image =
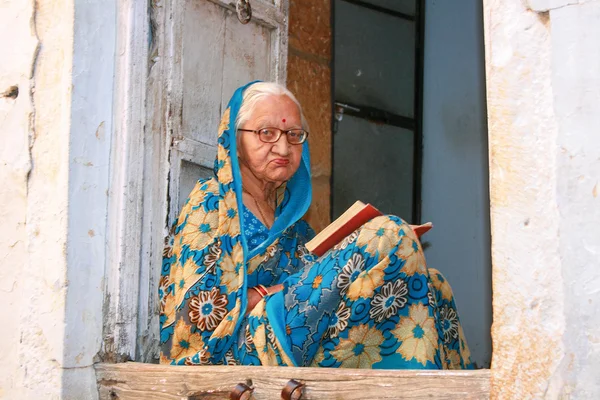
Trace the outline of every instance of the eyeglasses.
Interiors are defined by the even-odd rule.
[[[258,130],[238,129],[238,131],[251,132],[256,133],[261,141],[267,143],[273,143],[277,142],[280,138],[282,134],[286,135],[287,143],[295,145],[304,143],[308,136],[309,132],[302,129],[293,129],[284,131],[280,129],[276,128],[263,128]]]

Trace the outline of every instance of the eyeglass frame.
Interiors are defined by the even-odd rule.
[[[278,142],[281,137],[281,135],[285,133],[288,144],[295,145],[300,145],[304,143],[307,139],[309,135],[309,132],[301,128],[297,128],[286,130],[282,130],[278,128],[272,127],[266,127],[255,130],[245,129],[239,128],[236,130],[246,132],[251,132],[257,134],[262,143],[274,143]],[[263,141],[259,131],[269,129],[278,131],[279,133],[274,141],[270,142]],[[302,131],[306,134],[302,142],[296,143],[290,143],[288,133],[292,131]]]

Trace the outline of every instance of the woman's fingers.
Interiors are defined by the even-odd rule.
[[[269,294],[273,294],[278,292],[284,289],[282,284],[278,284],[273,286],[272,286],[268,288],[268,290]]]

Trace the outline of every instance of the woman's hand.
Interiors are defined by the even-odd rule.
[[[258,291],[253,288],[248,288],[248,295],[247,310],[246,315],[252,311],[260,301],[262,298]],[[269,295],[276,293],[284,289],[282,283],[277,285],[266,288]]]
[[[262,298],[260,294],[254,289],[249,287],[248,292],[248,298],[246,315],[250,313],[260,301]]]

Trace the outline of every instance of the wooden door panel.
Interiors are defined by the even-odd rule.
[[[239,23],[235,14],[231,13],[227,16],[223,70],[222,108],[225,109],[232,94],[238,87],[250,81],[257,80],[275,80],[276,76],[271,76],[271,62],[270,58],[272,30],[262,24],[254,23],[243,25]]]
[[[222,93],[221,83],[224,78],[223,73],[226,15],[229,11],[217,4],[204,0],[189,0],[184,3],[185,8],[182,44],[182,119],[181,136],[208,144],[215,144],[216,136],[216,128],[219,124]]]
[[[253,1],[253,18],[246,26],[238,21],[233,5],[219,0],[185,0],[183,8],[177,11],[183,13],[176,21],[182,21],[179,33],[175,32],[174,38],[181,37],[181,48],[173,48],[181,54],[174,54],[174,81],[180,83],[180,91],[173,89],[171,101],[174,105],[175,115],[179,105],[181,114],[172,116],[173,126],[169,191],[170,199],[168,213],[170,221],[174,220],[193,186],[195,173],[200,174],[196,179],[209,176],[216,151],[217,131],[222,113],[236,88],[250,81],[257,80],[283,81],[285,77],[287,30],[287,5],[279,1],[275,3],[259,0]],[[181,65],[177,67],[177,60],[181,60]]]

